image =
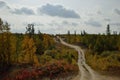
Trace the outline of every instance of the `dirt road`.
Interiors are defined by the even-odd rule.
[[[91,68],[91,67],[86,64],[85,56],[83,50],[78,46],[72,45],[65,42],[59,37],[57,37],[60,41],[62,44],[75,49],[78,53],[79,57],[78,55],[79,59],[78,57],[78,64],[80,72],[78,76],[77,76],[72,80],[120,80],[120,78],[109,76],[101,75],[96,72],[92,69]]]

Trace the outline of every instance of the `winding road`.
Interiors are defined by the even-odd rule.
[[[65,42],[59,37],[57,35],[57,37],[63,45],[67,46],[71,48],[73,48],[77,51],[79,56],[78,60],[78,64],[80,72],[78,76],[77,76],[73,79],[71,80],[120,80],[120,78],[109,76],[101,75],[96,72],[92,69],[91,68],[91,67],[86,64],[85,56],[83,50],[78,46],[69,44]]]

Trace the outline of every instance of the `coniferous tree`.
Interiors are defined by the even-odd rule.
[[[76,31],[74,31],[74,42],[76,42],[77,38]]]
[[[109,35],[111,34],[110,29],[110,25],[108,23],[107,27],[106,34]]]
[[[71,40],[70,36],[70,32],[69,30],[67,34],[68,38],[67,39],[69,40],[67,40],[70,44],[70,38]]]

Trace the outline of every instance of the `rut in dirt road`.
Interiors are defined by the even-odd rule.
[[[78,46],[72,45],[65,42],[59,37],[57,37],[63,45],[73,48],[77,51],[79,56],[78,57],[78,64],[80,72],[79,77],[80,75],[80,78],[74,79],[72,80],[120,80],[120,79],[107,76],[104,76],[99,74],[90,68],[91,67],[87,65],[86,62],[84,53],[82,49]]]

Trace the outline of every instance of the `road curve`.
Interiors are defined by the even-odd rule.
[[[63,45],[67,46],[71,48],[73,48],[77,51],[79,56],[78,57],[78,64],[80,72],[80,74],[72,80],[120,80],[119,78],[113,77],[102,75],[99,74],[92,69],[91,68],[91,67],[86,64],[85,56],[83,50],[78,46],[69,44],[65,42],[59,37],[57,35],[57,37]]]

